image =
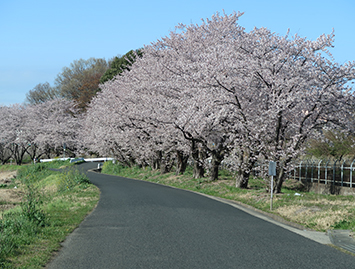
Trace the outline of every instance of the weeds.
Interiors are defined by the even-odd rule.
[[[39,229],[37,225],[24,216],[21,212],[9,212],[11,213],[4,214],[2,219],[0,221],[0,268],[10,268],[10,262],[6,258],[13,255],[17,253],[18,249],[22,246],[30,244],[35,239],[35,235],[37,234]]]
[[[59,176],[58,185],[57,183],[58,191],[62,192],[71,190],[76,186],[80,186],[81,190],[87,188],[90,183],[90,182],[86,175],[82,173],[81,173],[77,170],[70,170],[68,171],[63,173]]]
[[[113,161],[108,161],[103,164],[102,171],[103,173],[115,175],[119,175],[123,177],[133,176],[138,179],[144,170],[144,174],[149,173],[147,174],[156,173],[156,171],[153,171],[149,168],[141,168],[137,166],[127,167],[120,164],[115,164],[111,162]]]
[[[103,164],[102,171],[105,171],[105,173],[110,174],[121,174],[125,167],[119,164],[116,165],[114,164],[110,161],[111,162],[106,162]]]
[[[338,222],[331,226],[333,227],[331,228],[344,230],[349,230],[353,229],[354,225],[355,227],[355,222],[354,220],[350,221],[346,219],[344,219]]]
[[[46,216],[43,210],[39,209],[43,203],[37,189],[32,185],[31,186],[30,184],[26,186],[26,191],[23,202],[21,204],[22,214],[30,221],[35,223],[36,225],[41,226],[45,226],[46,224]]]
[[[9,171],[13,171],[18,170],[19,166],[14,164],[7,164],[3,165],[0,165],[0,172]]]
[[[30,244],[35,238],[41,227],[46,226],[46,216],[44,212],[41,208],[42,203],[41,197],[37,189],[31,184],[26,184],[25,194],[19,210],[13,210],[4,214],[0,220],[0,268],[5,268],[10,267],[10,263],[6,258],[17,253],[18,249],[22,246]],[[28,174],[24,177],[28,179]]]
[[[51,257],[53,252],[59,249],[60,244],[70,232],[74,230],[84,218],[93,208],[97,203],[99,196],[99,192],[97,188],[91,184],[87,177],[76,170],[62,173],[49,170],[49,168],[57,168],[63,166],[66,162],[59,162],[40,164],[32,164],[21,167],[16,179],[16,183],[24,194],[22,202],[19,206],[7,211],[0,213],[0,268],[43,268]]]
[[[17,174],[17,178],[21,183],[26,184],[32,184],[38,181],[49,174],[48,165],[42,164],[43,163],[39,163],[37,164],[33,164],[21,167],[18,171]]]

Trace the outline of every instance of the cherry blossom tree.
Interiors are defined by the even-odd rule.
[[[299,37],[280,36],[264,28],[246,32],[237,22],[242,13],[217,14],[198,25],[180,25],[170,35],[147,46],[142,50],[144,57],[137,59],[129,72],[125,72],[101,86],[102,91],[93,101],[88,114],[86,128],[93,140],[91,147],[101,153],[108,149],[125,161],[129,160],[154,165],[152,159],[159,161],[164,157],[170,160],[169,153],[182,151],[190,154],[195,164],[195,177],[202,176],[205,166],[205,158],[212,157],[210,175],[212,180],[217,179],[219,166],[225,157],[237,172],[236,187],[247,188],[251,170],[257,162],[273,160],[279,163],[275,191],[279,192],[290,164],[302,151],[305,142],[317,130],[325,126],[337,125],[342,128],[349,128],[346,120],[352,113],[353,95],[347,85],[355,76],[355,63],[336,64],[327,49],[332,46],[334,35],[323,35],[314,41]]]
[[[81,140],[77,138],[81,128],[81,120],[82,115],[78,114],[74,102],[64,99],[55,99],[43,103],[27,107],[27,112],[29,116],[27,123],[28,128],[34,135],[32,143],[41,150],[36,154],[35,158],[38,158],[44,154],[50,157],[51,153],[56,151],[61,153],[63,150],[63,146],[65,142],[67,148],[74,152],[83,146]]]
[[[142,165],[150,165],[156,169],[161,168],[163,172],[169,171],[175,158],[172,156],[173,152],[179,152],[180,160],[186,163],[186,157],[184,157],[184,147],[175,137],[170,135],[170,139],[164,139],[170,133],[166,131],[167,125],[160,121],[162,120],[156,117],[155,103],[151,103],[150,95],[155,93],[146,90],[144,85],[149,86],[149,72],[140,73],[142,67],[146,69],[147,65],[142,64],[133,69],[133,72],[125,72],[123,76],[119,76],[114,80],[108,82],[101,86],[102,90],[93,101],[87,114],[85,137],[94,142],[88,141],[88,146],[91,142],[90,148],[102,154],[109,151],[121,162],[127,165],[134,163]],[[182,164],[179,168],[182,170],[187,166]],[[136,83],[138,79],[141,83]],[[95,126],[95,128],[90,128],[90,126]]]
[[[2,164],[5,164],[10,160],[12,155],[11,154],[10,150],[2,143],[0,143],[0,160]]]
[[[296,35],[291,40],[287,36],[281,37],[272,33],[266,29],[254,29],[249,35],[248,42],[240,45],[242,55],[248,59],[248,64],[239,69],[237,73],[232,70],[228,74],[226,80],[216,79],[215,86],[223,88],[227,92],[233,95],[235,106],[239,115],[238,120],[241,125],[240,133],[244,136],[239,146],[236,150],[238,159],[244,164],[248,164],[242,173],[239,173],[238,186],[246,187],[252,165],[262,155],[264,159],[276,161],[279,167],[276,182],[275,192],[280,192],[289,163],[303,150],[305,141],[312,135],[314,131],[326,125],[333,124],[345,127],[345,120],[350,117],[353,96],[346,84],[355,78],[355,63],[340,65],[333,62],[327,48],[332,45],[334,35],[323,35],[315,41],[310,41]],[[232,77],[234,81],[228,81],[228,77]],[[245,162],[244,158],[248,158],[249,162]]]
[[[224,50],[226,37],[234,39],[243,34],[244,29],[236,26],[236,22],[242,14],[234,14],[222,17],[217,15],[200,26],[193,25],[189,26],[180,25],[177,31],[171,33],[169,38],[164,38],[154,43],[150,47],[146,47],[144,51],[145,59],[152,57],[154,61],[159,63],[166,76],[164,89],[156,88],[156,92],[163,99],[170,99],[174,107],[173,113],[160,113],[165,116],[170,114],[170,122],[183,136],[191,145],[191,155],[195,162],[194,171],[194,176],[199,177],[203,176],[204,160],[207,156],[211,156],[210,180],[218,179],[218,168],[224,157],[231,149],[235,136],[230,119],[232,112],[232,107],[218,105],[218,101],[226,103],[225,94],[221,89],[212,86],[207,81],[215,76],[218,71],[220,62],[226,55]],[[220,32],[217,36],[215,31]]]
[[[332,46],[334,35],[323,35],[315,41],[310,41],[296,35],[292,38],[279,36],[264,28],[255,29],[248,34],[235,23],[241,14],[228,16],[217,14],[199,26],[194,25],[188,26],[181,25],[182,33],[172,33],[170,37],[154,43],[156,51],[168,51],[171,56],[165,68],[185,78],[190,89],[203,89],[199,94],[207,97],[205,103],[209,102],[220,108],[234,106],[234,113],[227,118],[222,116],[225,122],[231,123],[234,129],[235,158],[234,163],[238,167],[237,186],[246,188],[252,167],[260,158],[277,161],[279,165],[276,187],[275,191],[279,192],[289,163],[300,153],[307,138],[316,130],[327,124],[346,125],[343,121],[351,113],[352,95],[345,85],[354,78],[354,62],[341,65],[334,62],[327,48]],[[208,97],[208,92],[220,90],[225,91]],[[220,121],[217,126],[223,126]]]
[[[26,109],[23,105],[15,104],[7,107],[1,107],[0,131],[0,139],[2,146],[3,150],[7,150],[11,152],[11,157],[15,160],[16,164],[21,165],[27,150],[30,146],[32,137],[31,132],[27,129],[26,124],[28,117]]]

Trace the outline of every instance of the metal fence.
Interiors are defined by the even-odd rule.
[[[332,184],[338,186],[351,188],[355,187],[355,159],[351,161],[333,161],[329,160],[305,161],[301,161],[295,165],[293,171],[291,171],[290,177],[296,180],[310,182],[316,182],[324,184]]]

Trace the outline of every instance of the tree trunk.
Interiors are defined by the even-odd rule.
[[[160,166],[161,172],[162,174],[169,173],[171,170],[173,164],[173,160],[171,160],[171,158],[170,153],[168,154],[163,158],[162,157],[161,168]]]
[[[203,165],[199,164],[201,163],[197,161],[195,161],[194,165],[193,174],[193,178],[197,179],[199,178],[203,178],[204,176],[204,169]]]
[[[23,161],[24,156],[26,152],[27,148],[23,146],[19,146],[18,144],[13,144],[11,148],[10,149],[12,153],[12,155],[17,165],[21,165]]]
[[[31,146],[27,148],[27,152],[30,157],[31,160],[34,160],[36,156],[37,148],[35,145],[31,145]]]
[[[162,152],[161,151],[157,151],[156,153],[156,157],[153,159],[152,164],[152,168],[153,170],[157,170],[160,169],[161,165],[162,156]]]
[[[47,158],[48,159],[52,158],[51,157],[51,149],[49,145],[46,145],[44,149],[45,154],[44,152],[44,154]]]
[[[243,188],[245,189],[248,188],[248,183],[250,175],[256,161],[256,160],[251,157],[257,155],[249,150],[245,150],[247,151],[241,151],[241,152],[239,156],[240,166],[238,169],[238,173],[236,179],[236,187]]]
[[[129,156],[127,163],[128,161],[128,167],[133,167],[136,163],[135,158],[134,158],[131,156]]]
[[[192,140],[191,143],[191,155],[194,161],[193,177],[196,179],[204,177],[204,170],[203,163],[200,161],[203,154],[200,151],[197,146],[197,145],[196,141]]]
[[[219,167],[220,163],[219,163],[215,160],[212,159],[210,174],[210,181],[213,181],[218,180],[218,175]]]
[[[214,152],[212,154],[211,168],[210,175],[210,181],[214,181],[219,179],[218,178],[219,167],[223,159],[222,155],[218,153]]]
[[[7,163],[7,161],[11,158],[11,154],[9,150],[5,147],[0,144],[0,160],[3,165]]]
[[[287,173],[284,171],[287,171],[287,168],[290,163],[292,159],[290,156],[289,158],[285,160],[277,161],[277,166],[276,177],[274,177],[275,181],[274,188],[274,193],[281,193],[282,186],[287,176]]]
[[[248,182],[250,174],[250,172],[244,171],[240,169],[236,177],[236,187],[239,188],[246,189],[248,186]]]
[[[163,163],[162,165],[161,163],[161,167],[160,169],[162,174],[168,173],[171,172],[172,164],[170,163]]]
[[[281,167],[277,174],[277,179],[275,183],[274,192],[275,193],[281,193],[281,191],[282,185],[285,179],[286,174],[285,173],[283,167]]]
[[[162,163],[160,168],[161,174],[165,174],[169,172],[167,165],[164,163]]]
[[[176,175],[180,175],[184,173],[187,167],[187,163],[188,161],[189,155],[183,155],[185,154],[181,151],[177,151],[176,154]]]

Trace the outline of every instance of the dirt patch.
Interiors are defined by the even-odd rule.
[[[0,201],[3,202],[14,203],[19,202],[22,200],[23,192],[20,190],[16,188],[17,189],[13,188],[15,189],[0,189]]]
[[[5,188],[0,188],[0,211],[4,211],[12,208],[16,206],[22,201],[23,193],[20,189],[16,188],[9,189]],[[11,184],[13,180],[16,176],[17,171],[7,171],[5,172],[1,172],[0,175],[0,185],[7,185]]]
[[[18,171],[7,171],[5,172],[0,172],[0,184],[7,184],[11,183],[14,178],[16,178],[17,172]]]
[[[22,201],[23,193],[21,190],[17,189],[0,189],[0,212],[3,211],[13,208],[19,204]]]

